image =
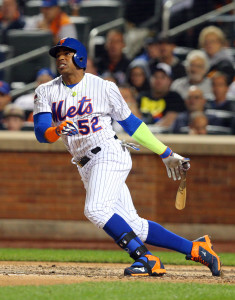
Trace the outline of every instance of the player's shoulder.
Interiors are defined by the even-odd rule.
[[[85,75],[88,81],[89,80],[90,80],[94,82],[95,81],[101,84],[102,83],[106,85],[109,85],[113,82],[106,80],[105,80],[101,77],[100,76],[89,73],[85,73]]]
[[[58,78],[57,76],[54,80],[53,78],[52,80],[42,84],[37,87],[35,91],[36,93],[46,89],[51,88],[58,86],[62,83],[62,78],[60,75]]]

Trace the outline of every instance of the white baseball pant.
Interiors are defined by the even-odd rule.
[[[90,161],[83,167],[77,166],[86,190],[85,210],[84,211],[86,217],[99,228],[103,228],[107,222],[115,212],[119,215],[126,221],[136,234],[143,242],[147,239],[148,229],[148,223],[146,219],[139,217],[134,206],[129,190],[125,182],[132,166],[131,156],[129,151],[126,147],[122,146],[120,140],[111,139],[100,146],[102,150],[96,154],[87,153],[87,156],[91,157]]]

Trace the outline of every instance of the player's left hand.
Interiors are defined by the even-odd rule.
[[[171,155],[166,158],[162,159],[166,167],[168,176],[169,178],[173,178],[173,180],[180,180],[183,173],[189,170],[190,166],[190,162],[189,164],[190,159],[189,158],[185,158],[173,152],[172,151]]]
[[[65,121],[63,122],[59,125],[58,125],[56,129],[56,133],[60,136],[62,135],[71,136],[79,133],[78,127],[74,122],[70,121]]]

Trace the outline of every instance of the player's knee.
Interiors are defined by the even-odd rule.
[[[100,210],[101,209],[97,209],[86,207],[85,208],[84,213],[87,219],[93,223],[95,225],[100,228],[104,228],[102,227],[105,225],[106,219],[105,221],[105,216],[104,211]]]
[[[85,214],[86,218],[92,222],[93,218],[94,218],[94,214],[91,209],[90,209],[87,207],[85,207],[84,212],[84,216]]]

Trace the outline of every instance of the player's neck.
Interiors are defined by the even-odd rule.
[[[67,85],[71,85],[79,83],[83,78],[85,74],[86,73],[82,72],[80,73],[79,73],[75,75],[74,74],[68,75],[62,75],[63,82]]]

